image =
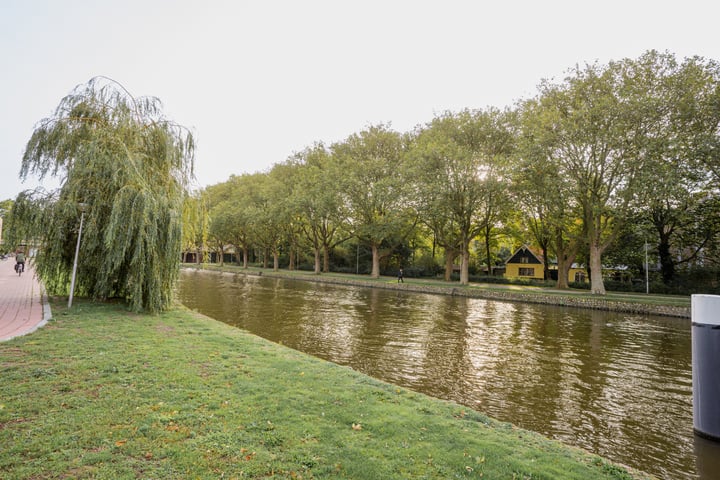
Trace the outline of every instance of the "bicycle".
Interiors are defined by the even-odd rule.
[[[15,270],[18,274],[20,277],[24,270],[24,263],[16,263],[15,266]]]

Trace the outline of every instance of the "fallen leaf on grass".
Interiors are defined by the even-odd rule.
[[[115,445],[119,447],[122,446],[127,443],[127,440],[119,440],[115,442]]]
[[[352,425],[352,429],[357,431],[362,430],[362,426],[361,424],[357,424],[353,423]]]

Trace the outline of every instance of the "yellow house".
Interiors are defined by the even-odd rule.
[[[544,264],[542,255],[534,253],[526,244],[515,252],[506,263],[505,278],[516,279],[531,279],[544,280]],[[586,269],[575,262],[568,271],[568,282],[585,283],[589,281]],[[557,280],[558,276],[557,264],[551,264],[549,267],[549,278],[546,280]]]
[[[533,252],[525,245],[515,252],[505,263],[506,267],[504,277],[509,278],[536,279],[544,280],[544,264],[540,257]]]

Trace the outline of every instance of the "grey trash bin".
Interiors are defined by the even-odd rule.
[[[691,302],[692,330],[691,334],[692,348],[693,419],[693,427],[696,434],[720,442],[720,296],[712,295],[692,295]]]

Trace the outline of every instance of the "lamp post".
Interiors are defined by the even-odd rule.
[[[649,268],[648,259],[648,245],[646,240],[645,245],[645,270],[646,294],[649,294],[649,273],[648,266]]]
[[[71,284],[70,288],[68,304],[68,308],[71,308],[72,304],[75,284],[80,244],[83,226],[84,218],[84,214],[88,206],[87,204],[83,203],[79,203],[78,206],[80,210],[81,214],[80,224],[79,229],[75,252],[74,261],[71,279]]]

